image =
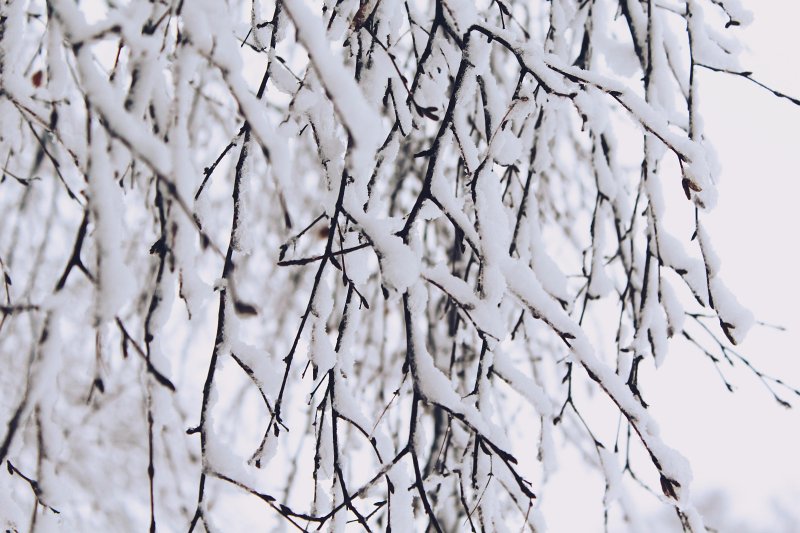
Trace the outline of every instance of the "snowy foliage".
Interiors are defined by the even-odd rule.
[[[716,204],[719,171],[703,129],[697,71],[703,69],[754,79],[738,63],[735,29],[752,18],[736,0],[401,1],[397,0],[166,0],[156,1],[0,0],[0,257],[4,274],[0,329],[0,458],[11,475],[0,477],[0,526],[16,532],[37,525],[64,530],[246,531],[246,523],[286,530],[545,531],[539,504],[564,446],[576,449],[605,485],[606,524],[642,524],[633,493],[651,491],[670,511],[676,527],[703,532],[705,523],[690,494],[690,466],[660,435],[638,378],[640,368],[660,366],[674,336],[697,343],[698,364],[744,362],[781,403],[782,382],[760,373],[735,349],[755,320],[725,285],[703,215]],[[592,405],[611,410],[613,425],[583,414]]]

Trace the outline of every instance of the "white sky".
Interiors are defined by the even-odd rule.
[[[719,205],[706,220],[723,264],[721,276],[742,302],[761,320],[786,326],[786,333],[755,327],[739,351],[765,372],[780,375],[789,383],[800,387],[800,311],[800,282],[798,278],[800,213],[797,203],[800,187],[800,107],[779,99],[744,79],[709,72],[702,77],[702,101],[706,132],[716,147],[723,168]],[[686,359],[696,363],[701,357],[685,344],[675,346],[652,388],[652,400],[658,407],[665,440],[683,451],[694,467],[696,493],[718,487],[730,491],[733,514],[763,528],[776,498],[787,503],[800,500],[800,397],[783,394],[797,406],[791,411],[778,406],[754,376],[742,368],[727,374],[737,387],[736,394],[726,393],[709,363],[685,365]],[[749,3],[756,20],[742,35],[751,52],[743,57],[743,66],[754,72],[754,77],[780,91],[800,96],[800,34],[796,23],[800,18],[800,2],[789,0],[765,0]]]
[[[724,74],[702,73],[701,98],[706,133],[716,147],[723,168],[719,205],[706,221],[723,265],[721,274],[726,283],[759,320],[787,326],[786,333],[755,327],[739,351],[765,372],[782,376],[789,383],[800,387],[800,275],[797,231],[800,227],[800,108],[745,80]],[[665,441],[681,451],[691,462],[695,478],[694,493],[701,497],[718,488],[730,494],[730,515],[764,530],[774,513],[774,502],[800,501],[800,397],[783,396],[797,405],[793,411],[779,407],[755,377],[741,366],[726,374],[738,391],[732,395],[726,391],[709,361],[687,343],[675,343],[657,375],[643,374],[643,390],[660,425]],[[743,57],[743,67],[753,71],[755,78],[781,91],[800,97],[800,0],[760,0],[745,3],[755,12],[755,22],[741,33],[751,52]],[[551,532],[592,531],[602,526],[602,485],[597,493],[599,478],[578,483],[574,476],[587,471],[579,465],[570,470],[568,462],[579,459],[566,452],[559,460],[566,476],[553,480],[547,491],[554,500],[570,494],[571,509],[555,509],[547,517]]]
[[[722,264],[721,278],[759,320],[787,327],[786,332],[755,326],[739,350],[758,368],[800,387],[800,254],[797,233],[800,227],[800,108],[743,79],[730,75],[708,72],[701,76],[701,102],[706,134],[716,148],[722,167],[719,204],[705,220]],[[742,531],[746,522],[756,531],[776,531],[770,523],[783,509],[798,518],[794,529],[800,526],[800,399],[788,392],[781,395],[796,405],[791,411],[780,407],[753,374],[740,365],[725,374],[736,388],[735,394],[728,393],[710,362],[695,348],[685,342],[675,342],[659,371],[642,373],[642,388],[667,443],[681,451],[690,461],[694,475],[693,493],[701,503],[717,490],[727,494],[726,522],[721,531]],[[745,3],[755,14],[754,22],[740,33],[749,52],[742,56],[742,66],[754,73],[753,77],[783,92],[800,98],[800,2],[793,0],[763,0]],[[569,508],[555,506],[546,516],[550,531],[602,531],[602,481],[585,478],[587,470],[579,465],[570,469],[569,461],[581,462],[577,455],[566,453],[559,459],[565,475],[548,486],[549,498],[561,499],[568,495]],[[641,504],[647,507],[656,500],[644,497]]]
[[[797,202],[800,191],[800,107],[779,99],[744,79],[709,72],[702,79],[704,113],[707,133],[717,148],[723,169],[719,204],[708,223],[723,265],[721,275],[743,304],[749,307],[758,319],[788,327],[786,333],[756,327],[739,350],[766,372],[781,375],[790,383],[800,387],[800,281],[798,277],[800,213]],[[665,389],[681,387],[681,394],[672,394],[675,412],[661,418],[665,436],[685,450],[693,464],[698,489],[720,484],[732,490],[736,512],[750,517],[754,521],[770,508],[769,496],[788,496],[788,489],[800,498],[800,401],[792,411],[777,406],[755,377],[743,370],[731,374],[739,388],[734,396],[720,388],[699,384],[715,379],[713,368],[697,379],[682,375],[680,365],[665,365],[659,381]],[[780,91],[800,97],[800,35],[796,21],[800,20],[800,2],[792,0],[764,0],[749,3],[756,17],[752,25],[742,33],[751,53],[744,56],[742,66],[754,72],[754,77]],[[695,356],[676,346],[672,358]]]

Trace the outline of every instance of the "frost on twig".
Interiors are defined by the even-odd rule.
[[[744,364],[783,406],[797,391],[734,349],[755,321],[726,286],[703,216],[717,201],[718,168],[703,129],[698,68],[743,77],[796,104],[798,100],[763,84],[739,63],[734,27],[749,23],[750,15],[735,0],[470,2],[466,1],[334,0],[98,2],[96,10],[74,0],[0,1],[0,268],[0,345],[3,355],[0,454],[11,476],[0,477],[0,521],[10,531],[54,521],[67,530],[138,528],[213,531],[256,514],[259,526],[284,523],[302,530],[544,531],[545,518],[539,503],[558,467],[562,447],[574,448],[591,471],[606,510],[599,520],[641,527],[637,498],[654,497],[674,509],[676,527],[702,532],[704,521],[693,503],[690,466],[661,436],[638,370],[663,365],[674,336],[696,344],[699,364],[711,361],[730,390],[725,365]],[[611,421],[592,415],[603,404],[615,415]],[[695,234],[676,231],[674,219],[684,219]]]

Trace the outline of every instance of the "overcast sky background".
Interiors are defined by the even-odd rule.
[[[763,372],[783,377],[786,382],[800,387],[800,238],[800,108],[739,77],[700,70],[702,111],[706,133],[717,150],[722,168],[719,205],[704,218],[722,264],[721,276],[743,305],[752,310],[758,320],[786,326],[787,332],[756,326],[738,350]],[[720,512],[728,519],[721,531],[741,532],[746,522],[755,531],[777,531],[773,521],[784,511],[797,516],[795,530],[800,530],[800,430],[800,398],[784,392],[783,396],[797,405],[790,411],[778,405],[758,379],[741,365],[725,374],[736,387],[735,395],[726,391],[713,366],[695,347],[677,340],[659,371],[642,370],[641,385],[666,443],[682,452],[691,462],[694,475],[693,493],[701,504],[715,494],[724,494],[727,499]],[[753,72],[753,77],[776,89],[800,97],[800,0],[762,0],[744,3],[754,11],[755,21],[739,33],[750,51],[742,56],[742,66]],[[603,531],[602,479],[590,473],[576,452],[559,450],[559,473],[540,493],[549,530],[557,533]],[[665,191],[672,205],[687,206],[679,186]],[[664,513],[654,497],[637,497],[643,508],[654,513]]]
[[[782,332],[756,326],[739,350],[765,372],[780,375],[788,382],[800,386],[800,267],[798,230],[800,226],[800,108],[743,79],[722,74],[704,73],[701,79],[702,102],[706,131],[717,149],[722,168],[719,205],[706,219],[722,262],[722,278],[759,320],[784,325],[788,331]],[[800,516],[796,503],[800,498],[800,404],[790,411],[777,405],[755,377],[742,368],[730,374],[738,390],[732,395],[719,386],[708,386],[719,381],[711,364],[684,365],[686,360],[701,357],[685,344],[676,344],[650,390],[665,439],[683,451],[693,465],[696,494],[719,487],[729,492],[732,515],[761,528],[778,513],[776,505]],[[800,2],[789,0],[764,0],[748,3],[756,18],[750,27],[741,32],[750,52],[743,55],[743,67],[753,71],[755,78],[780,91],[800,97]]]
[[[756,326],[739,349],[755,366],[800,387],[800,242],[797,233],[800,228],[800,108],[739,77],[701,71],[701,100],[706,133],[717,149],[722,168],[719,205],[705,219],[722,263],[721,276],[743,304],[752,310],[758,320],[785,326],[786,332]],[[643,388],[666,443],[680,450],[691,462],[695,480],[693,492],[701,501],[719,489],[728,495],[729,531],[741,530],[736,524],[749,523],[758,531],[773,531],[769,524],[783,509],[797,516],[797,527],[800,531],[800,511],[794,502],[800,501],[800,396],[782,395],[797,405],[790,411],[779,406],[756,378],[741,365],[725,374],[737,388],[735,395],[727,392],[712,365],[694,348],[685,342],[674,342],[664,365],[656,373],[643,373]],[[778,90],[800,97],[800,0],[761,0],[744,3],[754,11],[755,21],[740,33],[749,50],[742,58],[742,67],[753,71],[753,77]],[[579,482],[587,473],[578,456],[565,451],[559,462],[563,471],[548,487],[543,504],[550,531],[561,532],[602,530],[602,486],[597,479]]]
[[[716,148],[722,168],[719,205],[704,219],[722,263],[721,278],[758,320],[787,327],[785,332],[756,325],[739,349],[759,369],[800,387],[800,250],[800,108],[739,77],[705,71],[701,73],[701,107],[707,135]],[[641,373],[640,382],[666,443],[680,450],[690,461],[694,475],[693,496],[701,503],[722,494],[721,515],[726,516],[721,531],[744,531],[746,523],[753,531],[778,531],[776,521],[788,513],[796,518],[788,531],[800,531],[800,398],[789,393],[781,395],[796,404],[793,410],[778,405],[756,377],[741,365],[725,374],[736,387],[735,394],[728,393],[710,362],[690,343],[674,341],[665,363],[658,371]],[[800,2],[793,0],[762,0],[743,3],[754,12],[755,21],[740,33],[748,50],[742,57],[742,67],[753,72],[753,77],[778,90],[800,98]],[[579,455],[565,452],[559,463],[564,472],[548,486],[550,502],[542,502],[550,531],[602,531],[602,483],[587,477]],[[641,497],[643,507],[659,513],[656,499]]]
[[[723,169],[719,205],[707,220],[723,265],[721,275],[743,303],[761,320],[786,326],[786,333],[756,326],[739,350],[765,371],[785,377],[786,381],[800,387],[800,258],[798,232],[800,225],[800,108],[741,78],[706,72],[702,78],[702,99],[707,133],[717,149]],[[713,367],[706,365],[708,375],[685,379],[677,360],[685,356],[685,346],[676,346],[671,355],[675,364],[665,364],[658,386],[674,401],[674,413],[659,417],[668,440],[684,450],[692,462],[698,490],[720,484],[730,489],[736,513],[756,519],[771,510],[771,497],[788,502],[800,502],[800,401],[792,411],[778,406],[755,378],[742,369],[732,375],[739,390],[733,396],[717,386],[713,395],[706,384],[715,378]],[[764,0],[746,3],[756,17],[751,26],[742,32],[749,49],[742,62],[764,84],[800,98],[800,2],[793,0]],[[682,386],[682,394],[671,394],[669,387]]]
[[[763,372],[783,377],[786,382],[800,387],[800,238],[800,108],[739,77],[700,70],[702,111],[706,134],[716,148],[722,168],[719,205],[704,219],[722,263],[721,275],[727,285],[759,320],[787,327],[787,332],[756,326],[738,350]],[[790,411],[778,405],[758,379],[741,365],[725,374],[736,387],[735,395],[728,392],[710,362],[697,349],[685,342],[675,341],[664,365],[657,372],[641,370],[641,385],[666,443],[682,452],[691,463],[694,474],[693,494],[701,505],[715,495],[726,495],[720,512],[728,519],[720,531],[740,533],[746,523],[755,531],[778,531],[774,522],[785,511],[797,516],[794,531],[800,530],[800,430],[800,398],[784,392],[783,397],[797,405]],[[776,89],[800,98],[800,0],[762,0],[744,3],[754,11],[755,21],[740,34],[749,51],[742,56],[742,67],[753,72],[753,77]],[[559,472],[540,493],[549,530],[557,533],[603,531],[603,480],[589,471],[576,452],[564,449],[559,451]],[[687,206],[680,187],[664,188],[670,205]],[[664,513],[655,498],[636,496],[643,508],[652,513]]]

